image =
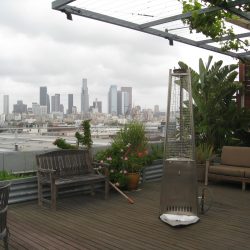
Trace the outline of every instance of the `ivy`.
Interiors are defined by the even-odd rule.
[[[243,49],[247,52],[247,46],[249,46],[249,41],[246,39],[244,40],[237,38],[232,26],[228,28],[225,23],[227,19],[233,19],[237,18],[234,15],[223,9],[216,11],[207,13],[199,14],[200,10],[205,7],[211,7],[215,5],[226,6],[229,1],[225,0],[213,0],[203,1],[193,0],[179,0],[183,6],[183,13],[193,12],[191,17],[186,19],[182,19],[183,23],[189,25],[189,29],[191,34],[195,29],[197,33],[201,33],[208,37],[212,38],[215,42],[219,42],[220,46],[223,51],[227,51],[231,50],[238,51],[239,49]],[[250,4],[243,4],[238,8],[242,11],[250,11]],[[224,36],[229,36],[229,39],[225,41],[221,41]]]

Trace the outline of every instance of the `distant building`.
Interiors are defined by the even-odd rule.
[[[154,113],[159,113],[160,112],[159,107],[159,105],[154,105]]]
[[[63,113],[64,115],[64,105],[62,104],[60,104],[59,108],[59,112]]]
[[[55,96],[51,96],[51,112],[55,112]]]
[[[55,112],[60,112],[60,94],[55,94]]]
[[[48,94],[47,95],[46,105],[47,107],[47,112],[49,115],[50,111],[50,98]]]
[[[73,102],[73,94],[68,94],[68,114],[72,114]]]
[[[40,114],[40,105],[37,103],[32,103],[32,111],[34,115],[39,116]]]
[[[123,94],[123,100],[126,102],[122,104],[124,111],[123,115],[129,114],[131,113],[132,105],[132,87],[121,87],[121,91],[122,93],[126,93],[128,94]]]
[[[17,114],[27,113],[27,106],[25,103],[24,105],[22,100],[18,100],[16,105],[15,103],[13,106],[13,111],[16,115]]]
[[[72,108],[72,114],[77,114],[77,108],[78,107],[74,106]]]
[[[4,95],[3,98],[3,113],[6,115],[10,114],[9,113],[9,95]]]
[[[100,113],[102,113],[102,102],[97,100],[97,98],[93,103],[93,108],[98,109],[96,110]]]
[[[87,79],[83,78],[82,81],[81,99],[81,113],[84,114],[89,112],[89,97],[87,83]]]
[[[47,87],[43,86],[45,87],[40,87],[40,105],[46,106],[47,104]]]
[[[108,113],[111,114],[116,115],[118,114],[117,109],[118,105],[117,104],[117,86],[115,85],[111,85],[109,90],[108,97]]]

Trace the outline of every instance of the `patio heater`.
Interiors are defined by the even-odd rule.
[[[198,215],[198,192],[196,166],[195,167],[194,154],[195,144],[194,135],[193,112],[191,82],[191,75],[189,70],[176,69],[169,71],[168,103],[167,108],[166,132],[165,141],[165,146],[164,167],[161,190],[160,203],[160,219],[172,226],[187,225],[197,222],[199,220]]]

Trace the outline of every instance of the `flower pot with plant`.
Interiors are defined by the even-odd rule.
[[[145,134],[145,130],[144,125],[138,122],[134,121],[132,123],[126,124],[124,128],[119,131],[113,140],[111,147],[103,151],[99,152],[96,156],[96,160],[99,161],[109,163],[110,167],[110,181],[112,182],[120,188],[125,189],[137,189],[139,181],[142,170],[147,163],[147,153],[148,155],[147,146],[147,139]],[[130,176],[136,176],[136,184],[130,185],[130,180],[135,179]]]

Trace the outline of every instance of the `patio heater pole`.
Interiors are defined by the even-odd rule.
[[[165,222],[173,226],[186,225],[199,221],[198,214],[197,178],[195,161],[194,160],[194,150],[195,146],[194,134],[192,94],[191,87],[191,78],[189,70],[178,69],[173,71],[170,70],[168,94],[167,118],[166,125],[165,152],[164,171],[162,180],[160,206],[160,219]]]

